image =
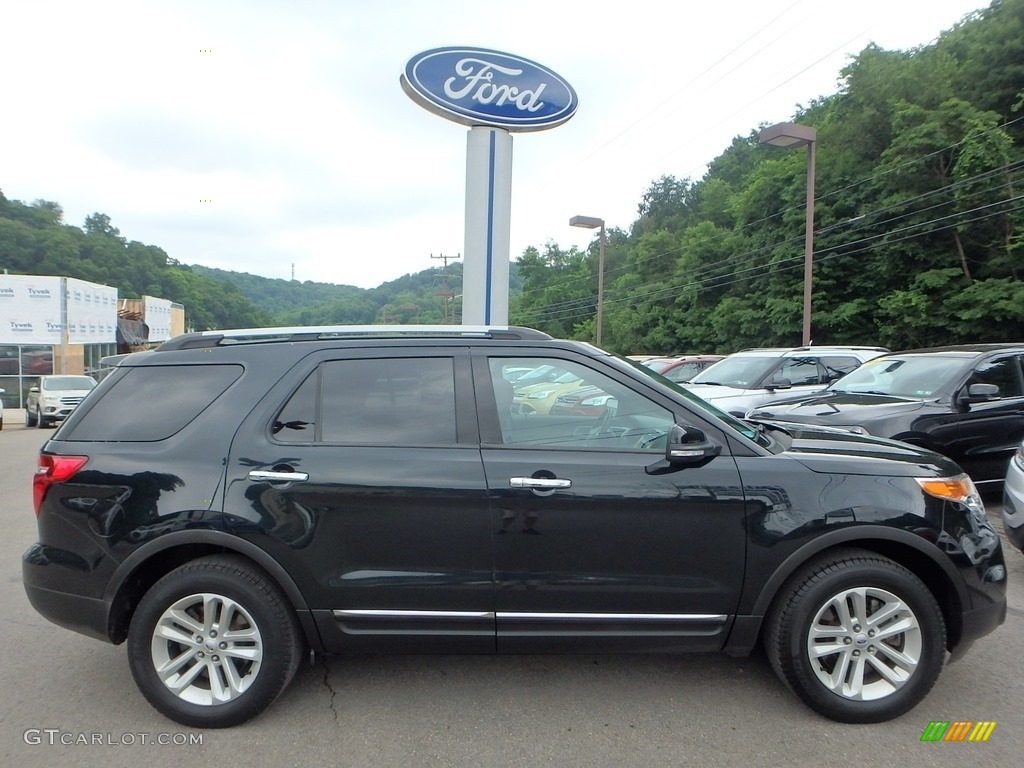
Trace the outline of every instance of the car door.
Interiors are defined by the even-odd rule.
[[[723,436],[672,401],[611,368],[599,370],[596,361],[566,353],[557,364],[581,376],[581,385],[606,394],[587,394],[588,414],[509,414],[512,395],[502,371],[510,367],[551,362],[483,352],[474,357],[474,376],[481,415],[482,453],[490,497],[496,585],[495,602],[499,651],[591,651],[720,649],[735,610],[743,576],[745,552],[744,501],[737,466],[727,450],[700,466],[674,467],[665,462],[666,433],[680,418],[725,446]]]
[[[480,456],[467,353],[419,348],[415,354],[400,349],[321,354],[310,358],[278,385],[245,421],[234,439],[228,463],[224,524],[269,553],[291,574],[308,602],[328,650],[493,652],[494,636],[491,530],[485,480]]]
[[[957,434],[948,454],[977,482],[1000,481],[1004,478],[1009,460],[1024,437],[1024,380],[1020,354],[1005,353],[986,357],[976,365],[954,399],[954,408],[958,415]],[[973,398],[970,393],[970,387],[975,384],[990,384],[998,387],[998,393],[992,398]]]

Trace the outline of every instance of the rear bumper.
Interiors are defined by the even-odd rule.
[[[27,597],[34,609],[46,619],[57,625],[88,636],[108,642],[112,642],[108,632],[108,620],[110,613],[110,604],[105,600],[53,589],[46,586],[47,569],[53,569],[53,563],[47,561],[39,545],[35,545],[24,554],[22,563],[23,581]]]

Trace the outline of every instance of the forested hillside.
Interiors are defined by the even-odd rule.
[[[868,47],[844,68],[840,92],[799,109],[793,121],[817,128],[816,206],[812,330],[814,343],[868,343],[900,348],[968,341],[1024,339],[1024,202],[1021,169],[1024,158],[1024,0],[999,0],[941,36],[935,45],[907,52]],[[681,351],[728,352],[749,345],[799,344],[801,332],[807,153],[759,145],[757,127],[712,161],[703,179],[680,179],[668,174],[650,184],[630,231],[611,231],[607,244],[604,346],[617,351]],[[554,244],[526,252],[518,262],[525,286],[511,308],[512,322],[542,328],[554,334],[594,337],[597,244],[586,252],[564,251]]]
[[[970,341],[1024,340],[1024,181],[1024,0],[998,0],[942,35],[935,44],[906,52],[867,47],[842,70],[839,92],[797,109],[793,121],[817,128],[812,338],[815,343],[861,343],[900,348]],[[638,202],[637,218],[628,229],[609,230],[606,254],[603,345],[618,352],[728,352],[749,345],[792,345],[800,342],[807,154],[758,145],[759,125],[736,137],[699,179],[677,178],[668,166]],[[81,228],[65,223],[59,203],[38,200],[29,204],[0,196],[0,267],[15,273],[66,275],[117,286],[122,296],[155,295],[183,303],[193,328],[225,328],[268,324],[425,323],[460,321],[461,263],[406,276],[372,289],[270,279],[178,263],[157,246],[126,240],[103,213],[92,214]],[[512,266],[510,322],[540,328],[556,335],[593,340],[597,285],[597,240],[586,251],[564,250],[553,242],[528,248]]]
[[[63,223],[63,211],[58,203],[40,200],[30,204],[8,199],[0,192],[0,269],[6,269],[11,273],[68,276],[116,287],[121,297],[133,298],[146,295],[170,299],[186,306],[187,322],[196,329],[259,326],[269,322],[269,315],[249,299],[232,283],[201,276],[172,259],[161,248],[125,239],[105,214],[91,214],[81,228]]]

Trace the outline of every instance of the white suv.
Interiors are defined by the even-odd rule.
[[[40,377],[40,383],[31,387],[26,400],[26,413],[25,420],[26,426],[43,428],[49,424],[64,420],[96,385],[96,381],[92,377],[83,375],[45,375]]]
[[[707,368],[682,386],[722,410],[741,417],[751,408],[771,403],[776,400],[816,392],[855,369],[864,362],[887,353],[888,349],[879,347],[841,346],[822,346],[815,347],[747,349],[733,354]]]

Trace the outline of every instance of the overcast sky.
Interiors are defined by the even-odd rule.
[[[557,72],[576,89],[581,105],[571,121],[547,131],[515,134],[510,255],[514,259],[529,245],[586,246],[595,233],[567,226],[573,214],[604,218],[608,226],[629,229],[644,191],[661,175],[699,178],[736,135],[792,118],[798,105],[835,92],[840,69],[870,41],[890,50],[923,45],[987,2],[980,0],[778,0],[584,2],[580,0],[289,0],[38,1],[6,2],[0,20],[0,189],[9,200],[52,200],[62,205],[67,223],[80,226],[91,212],[106,213],[125,238],[159,246],[177,261],[284,278],[369,286],[442,264],[431,257],[463,251],[466,127],[437,117],[414,103],[399,86],[399,76],[412,56],[435,47],[458,45],[490,48],[531,59]]]

